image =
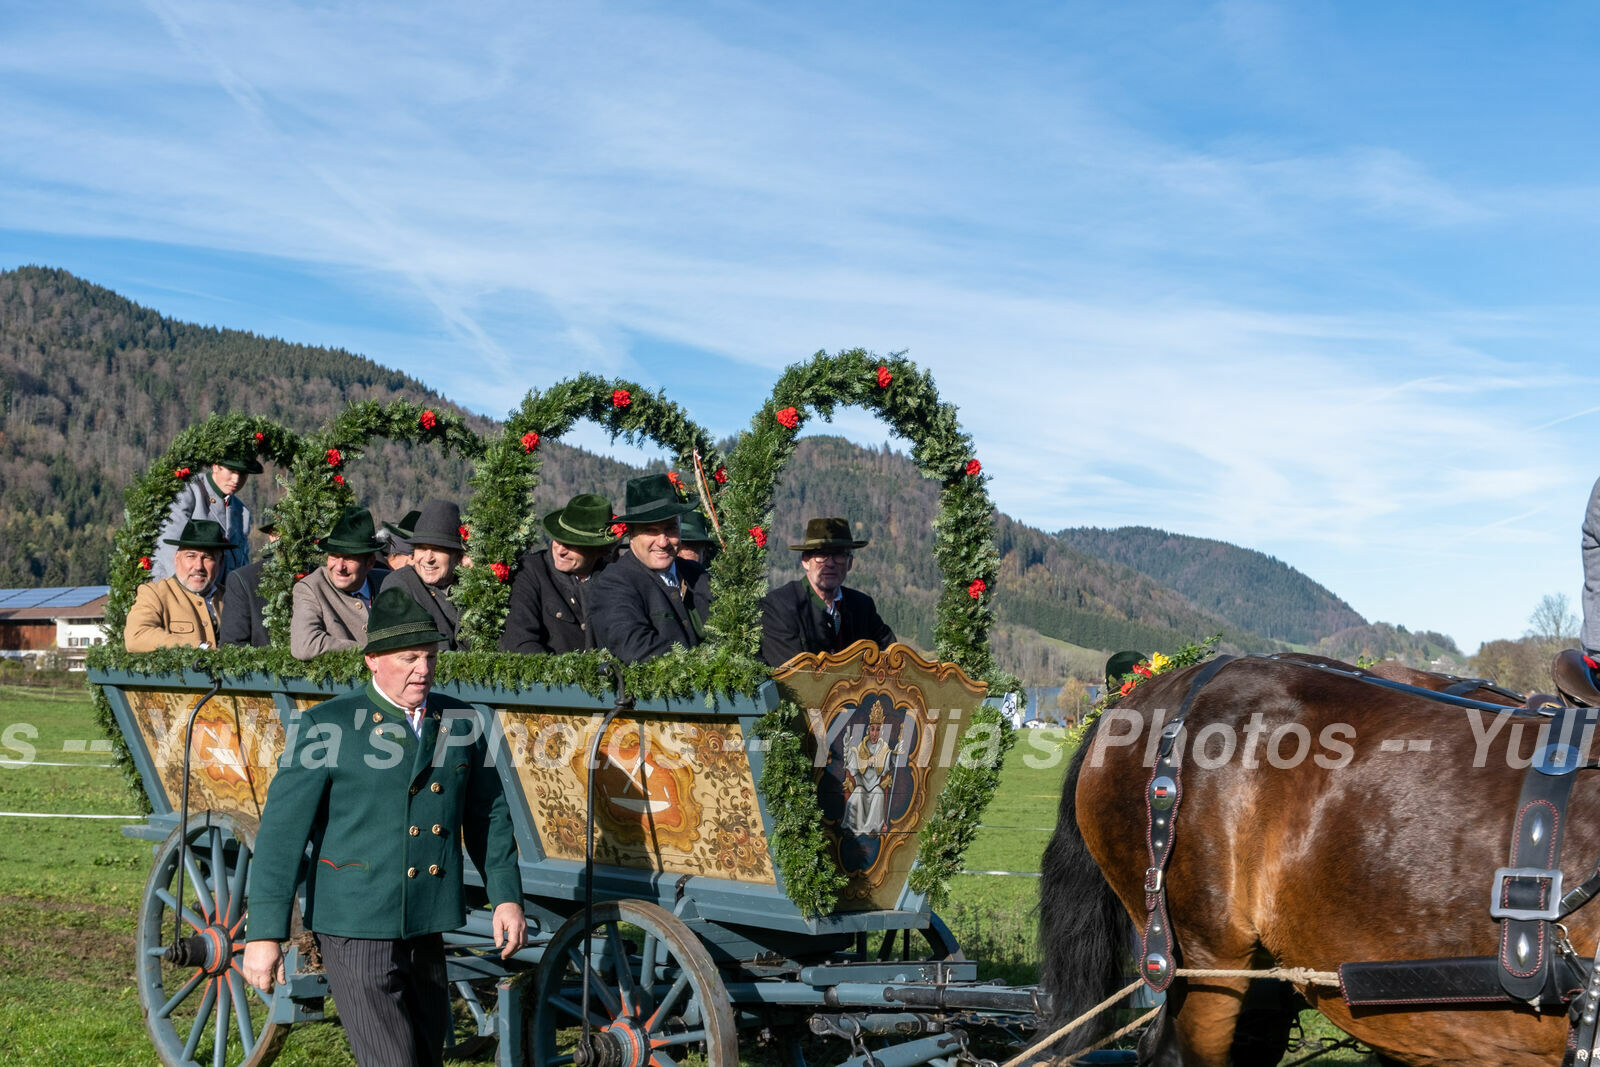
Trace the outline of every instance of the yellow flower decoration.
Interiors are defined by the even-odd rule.
[[[1152,673],[1160,673],[1168,668],[1172,661],[1169,657],[1160,652],[1153,652],[1149,658],[1148,663]]]

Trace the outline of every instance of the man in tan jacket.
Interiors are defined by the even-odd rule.
[[[290,642],[290,652],[298,660],[310,660],[322,652],[362,647],[366,641],[368,614],[380,582],[371,574],[377,552],[385,547],[377,538],[374,521],[368,509],[351,506],[343,512],[328,535],[315,542],[316,547],[327,553],[325,564],[297,583],[293,591]]]
[[[181,646],[217,648],[218,620],[223,602],[217,583],[224,552],[232,548],[219,522],[208,520],[189,520],[178,537],[162,539],[174,547],[174,576],[144,584],[137,590],[135,603],[129,612],[124,631],[125,646],[129,652],[146,652],[162,647]]]

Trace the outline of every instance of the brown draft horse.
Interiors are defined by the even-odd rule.
[[[1496,955],[1500,928],[1487,912],[1494,870],[1506,864],[1524,766],[1535,752],[1542,718],[1464,709],[1317,668],[1306,657],[1242,658],[1223,666],[1196,694],[1182,736],[1182,793],[1166,884],[1180,967],[1242,969],[1279,965],[1332,972],[1343,962]],[[1069,768],[1055,832],[1043,858],[1041,908],[1042,984],[1053,996],[1058,1024],[1078,1015],[1126,983],[1130,915],[1142,930],[1147,853],[1145,788],[1153,765],[1152,720],[1175,713],[1201,665],[1148,680],[1098,721]],[[1339,1027],[1390,1059],[1409,1064],[1554,1064],[1561,1060],[1569,1025],[1565,1015],[1512,1005],[1472,1010],[1349,1010],[1333,986],[1302,986],[1298,992]],[[1229,1061],[1248,980],[1178,979],[1171,985],[1164,1010],[1140,1044],[1140,1063],[1226,1065]],[[1561,864],[1569,886],[1583,881],[1600,857],[1600,773],[1580,769],[1571,797]],[[1600,902],[1567,919],[1572,943],[1585,959],[1593,958],[1600,926]],[[1075,1050],[1107,1028],[1091,1024],[1062,1045]],[[1404,681],[1445,688],[1436,676],[1400,673]],[[1509,704],[1503,697],[1480,691],[1469,696]]]

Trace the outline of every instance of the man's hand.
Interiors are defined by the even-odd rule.
[[[266,995],[271,995],[275,982],[280,983],[287,981],[280,944],[274,940],[253,940],[247,942],[241,965],[242,974],[246,981]]]
[[[502,947],[501,958],[506,959],[527,945],[527,934],[525,914],[520,903],[514,902],[506,902],[496,906],[493,913],[492,924],[495,947]]]

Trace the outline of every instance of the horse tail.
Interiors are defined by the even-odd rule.
[[[1060,1025],[1082,1014],[1123,987],[1127,949],[1132,928],[1126,911],[1089,851],[1077,823],[1076,794],[1083,763],[1100,720],[1088,729],[1069,766],[1059,807],[1057,825],[1042,858],[1039,935],[1041,960],[1040,985],[1051,998],[1051,1025]],[[1076,1050],[1111,1031],[1112,1013],[1104,1012],[1067,1035],[1065,1047]]]

